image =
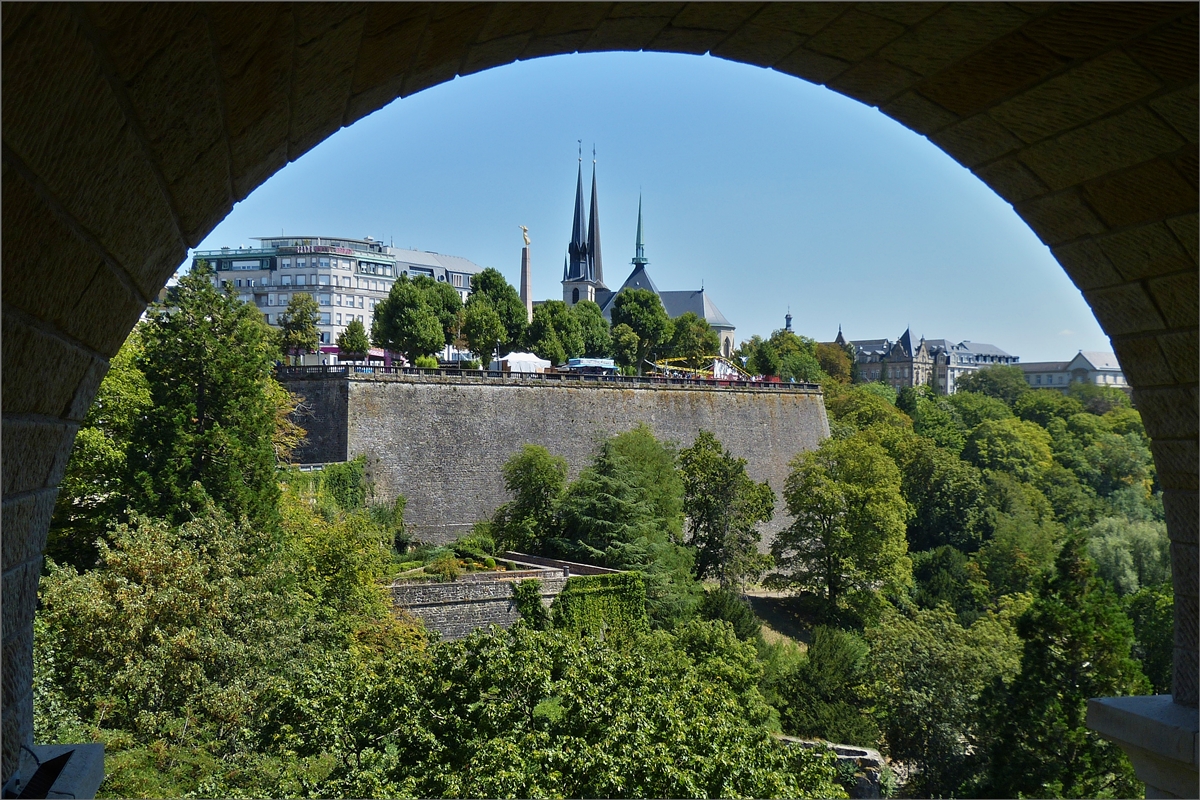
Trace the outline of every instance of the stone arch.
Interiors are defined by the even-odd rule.
[[[51,509],[75,433],[115,350],[186,253],[239,201],[280,168],[338,130],[394,99],[454,78],[521,59],[580,51],[649,50],[712,55],[784,72],[859,99],[926,136],[1006,199],[1054,253],[1109,334],[1146,422],[1165,496],[1176,592],[1175,702],[1196,706],[1197,534],[1197,14],[1196,4],[826,4],[228,4],[77,5],[6,3],[1,7],[3,43],[3,659],[3,776],[13,773],[19,745],[31,738],[31,639],[38,571]]]

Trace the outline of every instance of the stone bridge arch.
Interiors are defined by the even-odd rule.
[[[159,4],[137,5],[4,3],[1,8],[3,46],[3,775],[7,780],[31,731],[31,637],[40,559],[57,487],[76,432],[112,354],[177,265],[232,207],[271,175],[337,130],[395,99],[463,75],[522,59],[580,51],[653,50],[718,56],[787,73],[859,99],[927,137],[1006,199],[1054,253],[1110,336],[1153,440],[1172,542],[1176,610],[1175,701],[1195,708],[1197,696],[1197,4],[910,3],[444,4]]]

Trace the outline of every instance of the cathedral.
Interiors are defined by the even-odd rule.
[[[721,355],[728,357],[736,347],[734,326],[727,320],[704,290],[660,291],[650,277],[646,268],[649,262],[645,255],[641,203],[639,199],[638,219],[633,270],[617,291],[610,290],[604,282],[601,252],[596,167],[593,159],[590,208],[586,228],[582,181],[582,162],[580,158],[571,238],[566,253],[562,283],[564,300],[569,306],[590,299],[599,305],[606,319],[611,320],[613,302],[619,293],[630,288],[649,289],[659,296],[668,316],[676,318],[690,311],[706,321],[719,334]]]

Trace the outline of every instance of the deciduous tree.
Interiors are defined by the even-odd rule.
[[[319,306],[311,294],[304,292],[298,292],[293,294],[286,309],[279,315],[278,322],[280,329],[280,341],[283,352],[290,356],[297,356],[317,351],[320,341],[317,326],[320,316]]]
[[[353,319],[338,337],[336,343],[339,349],[339,357],[345,360],[363,360],[367,355],[370,348],[370,343],[363,323],[357,319]]]
[[[376,306],[372,326],[372,340],[376,345],[404,355],[411,364],[420,356],[430,356],[440,351],[445,345],[445,332],[436,310],[429,305],[425,291],[412,281],[401,276],[393,284],[388,296]]]
[[[639,376],[642,371],[643,364],[647,357],[661,345],[669,342],[674,330],[672,320],[668,317],[659,297],[656,293],[648,289],[628,289],[619,293],[613,304],[612,320],[615,327],[624,324],[629,326],[637,336],[637,346],[636,363]]]
[[[479,299],[469,303],[465,309],[462,332],[469,350],[481,359],[484,369],[488,367],[492,358],[497,355],[498,349],[507,336],[502,320],[491,304],[484,296]]]
[[[600,308],[594,301],[584,300],[570,307],[570,312],[579,321],[583,343],[583,355],[592,358],[605,358],[612,357],[612,337],[609,323],[604,317]]]
[[[692,446],[680,452],[679,461],[684,487],[684,507],[687,518],[688,544],[696,550],[696,578],[716,577],[726,587],[745,577],[760,574],[765,566],[757,551],[761,536],[756,525],[771,520],[776,496],[767,483],[755,483],[745,472],[746,461],[727,452],[711,432],[701,430]]]
[[[793,460],[784,493],[789,513],[795,521],[777,536],[771,550],[780,571],[771,578],[775,585],[822,593],[832,607],[848,593],[875,589],[881,585],[906,583],[911,566],[906,555],[905,524],[909,512],[901,493],[901,476],[898,468],[882,447],[861,436],[839,440],[826,439],[817,450],[803,453]]]
[[[497,269],[488,268],[472,276],[471,281],[472,292],[467,301],[467,306],[486,298],[500,319],[506,334],[500,344],[502,348],[517,348],[523,342],[527,321],[526,309],[517,291]]]

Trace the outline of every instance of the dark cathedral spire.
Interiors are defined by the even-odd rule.
[[[639,203],[637,229],[635,245],[635,255],[631,263],[637,266],[645,266],[649,260],[645,257],[645,250],[643,234],[642,217],[642,202],[640,194],[639,196]]]
[[[582,192],[582,162],[580,157],[577,179],[577,190],[571,240],[568,246],[567,267],[564,280],[589,280],[589,244],[586,240],[584,203]]]
[[[595,150],[593,148],[593,171],[591,191],[591,202],[587,242],[588,268],[587,278],[604,287],[601,251],[596,170]]]

